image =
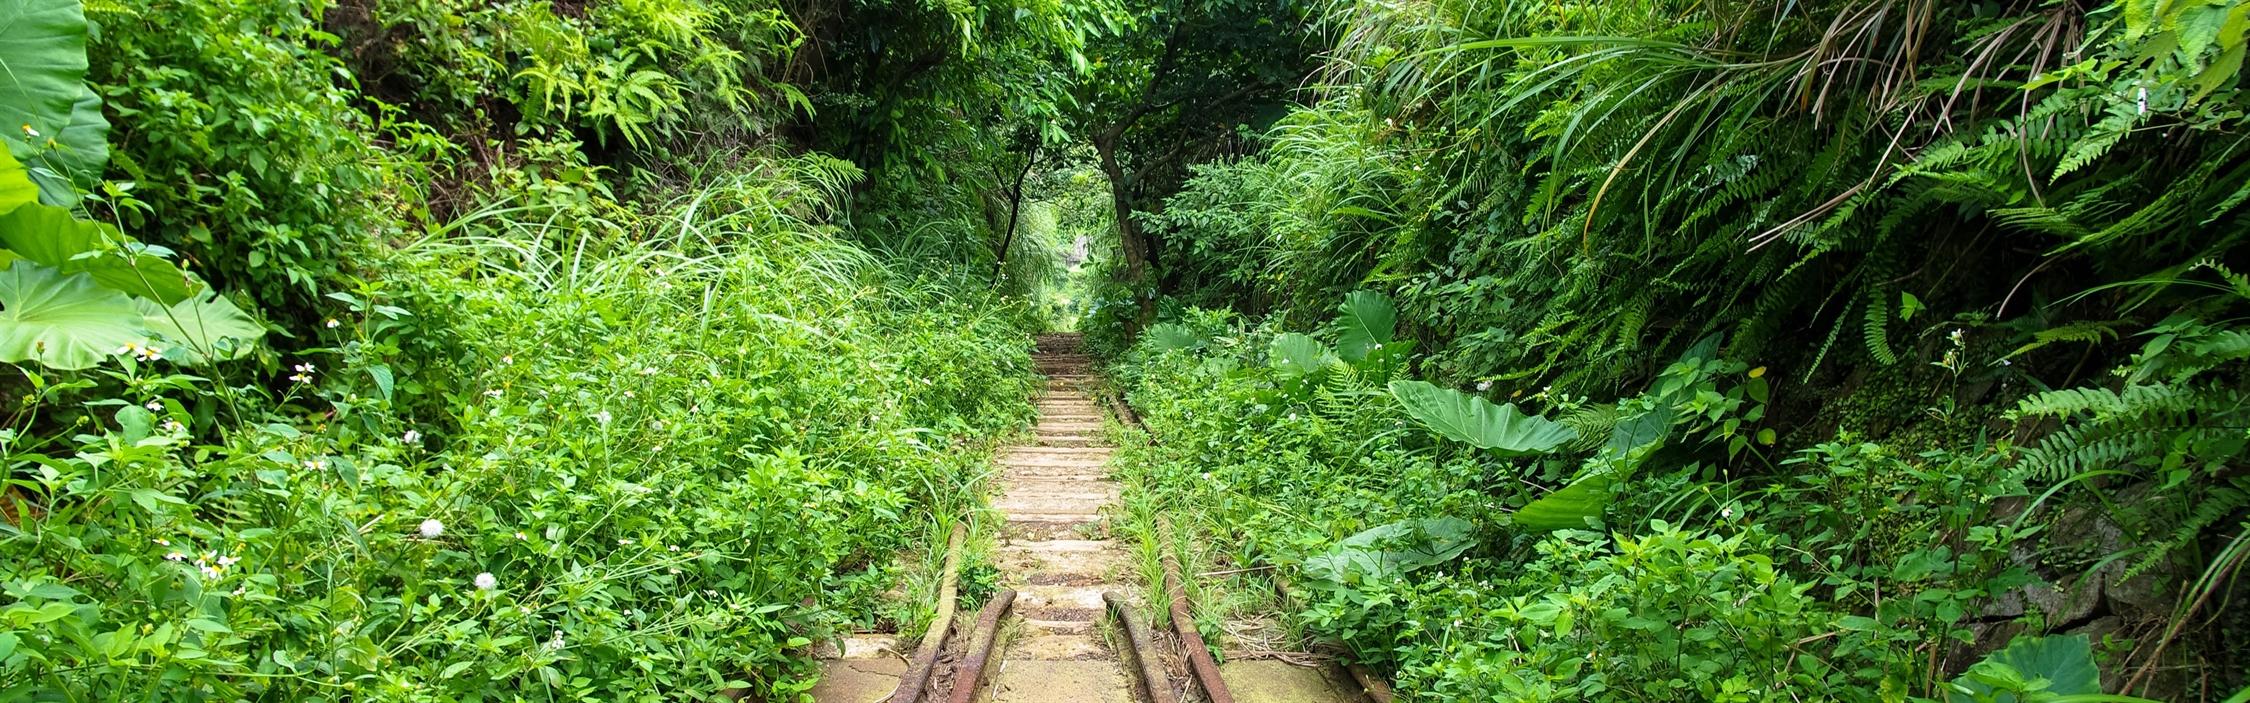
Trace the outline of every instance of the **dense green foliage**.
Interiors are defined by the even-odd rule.
[[[1142,216],[1163,247],[1155,255],[1166,318],[1143,332],[1121,368],[1160,445],[1142,463],[1144,485],[1229,505],[1209,525],[1249,559],[1294,566],[1298,578],[1331,573],[1332,555],[1353,533],[1399,522],[1462,518],[1477,538],[1457,559],[1318,589],[1293,609],[1311,632],[1396,668],[1403,689],[1439,700],[1945,699],[1949,681],[2016,633],[2091,632],[2111,688],[2215,700],[2244,684],[2241,615],[2227,607],[2250,534],[2241,400],[2249,348],[2241,345],[2250,288],[2238,272],[2250,226],[2250,89],[2242,85],[2250,4],[2232,2],[1334,3],[1321,14],[1335,49],[1306,103],[1264,134],[1265,150],[1243,159],[1197,166],[1195,177],[1159,211]],[[1506,459],[1401,390],[1421,379],[1519,405],[1576,430],[1577,441],[1553,453]],[[1357,360],[1352,298],[1378,291],[1396,300],[1397,359]],[[1501,421],[1516,405],[1475,410],[1465,395],[1443,416]],[[1120,351],[1130,315],[1095,333]]]
[[[919,626],[922,605],[885,595],[949,521],[967,512],[988,442],[1027,419],[1029,307],[988,282],[993,255],[886,257],[886,232],[851,227],[853,212],[887,206],[854,194],[910,143],[881,144],[857,165],[792,145],[782,127],[820,118],[824,76],[790,72],[807,32],[778,4],[708,0],[572,3],[166,1],[130,3],[24,0],[5,6],[0,55],[11,130],[0,165],[0,353],[8,424],[0,429],[0,698],[11,700],[712,700],[730,692],[787,701],[811,684],[808,644],[846,628]],[[949,217],[988,208],[996,177],[919,190]],[[974,6],[973,12],[1053,25],[1061,16]],[[947,14],[933,34],[975,51]],[[970,219],[961,237],[992,237],[994,229]]]

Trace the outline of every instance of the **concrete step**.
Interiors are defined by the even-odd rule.
[[[1237,703],[1363,703],[1368,699],[1355,681],[1339,666],[1332,663],[1314,667],[1299,666],[1278,660],[1238,660],[1220,664],[1220,674]]]
[[[1046,663],[1083,662],[1105,668],[1117,675],[1116,684],[1121,701],[1129,701],[1130,681],[1122,677],[1124,672],[1108,646],[1093,634],[1063,634],[1020,637],[1009,644],[1006,654],[998,665],[1001,677],[990,686],[994,700],[1045,700],[1078,702],[1110,699],[1092,697],[1009,699],[1000,697],[1007,692],[1005,684],[1010,673]]]

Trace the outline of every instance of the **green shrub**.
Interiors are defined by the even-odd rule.
[[[9,434],[4,445],[23,501],[0,563],[9,629],[0,636],[0,676],[10,697],[42,698],[98,689],[146,699],[449,700],[537,695],[614,700],[705,699],[734,686],[782,700],[810,685],[804,645],[840,626],[877,618],[866,581],[889,575],[894,553],[961,507],[957,483],[980,455],[959,448],[1024,420],[1031,385],[1021,309],[902,280],[816,222],[786,215],[820,210],[836,190],[775,175],[819,170],[819,164],[772,163],[642,218],[598,196],[560,207],[552,189],[525,186],[518,197],[549,203],[464,221],[453,238],[424,240],[370,263],[391,274],[346,296],[326,346],[286,359],[296,374],[278,395],[207,380],[158,362],[81,375],[42,375],[35,406],[55,414],[53,435]],[[589,208],[627,218],[598,226],[558,225],[546,215]],[[441,337],[451,359],[413,358],[413,337]],[[426,415],[397,402],[409,390],[440,399]]]

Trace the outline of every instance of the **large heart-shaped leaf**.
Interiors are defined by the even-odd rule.
[[[1991,682],[2005,680],[2046,681],[2041,693],[2054,695],[2097,694],[2102,692],[2099,680],[2099,670],[2092,657],[2089,637],[2080,635],[2018,637],[2002,649],[1989,655],[1966,675],[1955,680],[1954,684],[1969,690],[1971,694],[1951,693],[1950,700],[1954,703],[1965,703],[1988,696],[1996,703],[2014,703],[2020,699],[2013,693],[1997,690]]]
[[[1586,529],[1594,527],[1610,500],[1614,478],[1606,472],[1581,478],[1560,489],[1534,500],[1513,514],[1512,525],[1526,530],[1547,531],[1562,529]]]
[[[200,286],[169,261],[148,253],[126,253],[139,247],[107,224],[75,219],[67,209],[30,203],[0,215],[0,245],[22,258],[56,269],[63,274],[85,272],[101,285],[136,296],[154,299],[169,305],[188,299]]]
[[[9,212],[20,206],[35,202],[39,194],[38,186],[31,181],[28,171],[7,149],[0,149],[0,215]]]
[[[1401,380],[1390,383],[1390,390],[1409,414],[1442,436],[1508,456],[1522,456],[1550,452],[1575,438],[1576,430],[1536,415],[1524,415],[1513,404],[1495,405],[1482,398],[1435,386],[1426,382]]]
[[[43,170],[73,180],[99,176],[100,165],[106,161],[106,122],[100,114],[98,97],[83,84],[88,68],[86,53],[87,27],[79,0],[0,0],[0,137],[19,161],[33,168],[35,177]],[[65,187],[61,193],[48,192],[49,202],[75,202],[75,191]]]
[[[1355,291],[1346,296],[1341,307],[1342,315],[1340,319],[1341,329],[1338,340],[1338,351],[1343,359],[1356,363],[1364,360],[1379,347],[1392,342],[1396,328],[1396,309],[1386,297],[1370,291]]]
[[[85,275],[66,274],[36,263],[20,261],[0,273],[0,345],[0,361],[11,362],[35,361],[50,368],[70,370],[94,367],[125,344],[143,340],[142,317],[123,293],[97,285]]]
[[[228,299],[207,290],[194,298],[166,307],[145,299],[131,301],[142,316],[144,325],[152,337],[151,344],[162,349],[164,358],[192,364],[212,358],[233,359],[246,355],[265,334],[265,328]]]
[[[1200,348],[1203,344],[1203,339],[1187,326],[1176,323],[1160,323],[1150,327],[1147,332],[1153,346],[1161,350],[1180,350]]]
[[[79,188],[91,189],[99,182],[109,158],[108,138],[110,126],[102,112],[100,95],[90,87],[85,87],[75,102],[68,121],[58,133],[52,135],[33,159],[30,175],[40,190],[41,201],[63,207],[75,207],[80,200]]]
[[[1284,333],[1274,338],[1270,351],[1270,359],[1273,367],[1285,377],[1291,378],[1308,376],[1320,372],[1337,357],[1318,341],[1302,333]]]
[[[1459,518],[1442,517],[1390,523],[1366,530],[1347,538],[1325,552],[1307,559],[1303,566],[1305,573],[1318,583],[1339,585],[1391,577],[1453,559],[1475,544],[1472,524]]]

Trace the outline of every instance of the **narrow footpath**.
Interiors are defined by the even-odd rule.
[[[928,687],[924,701],[944,700],[959,687],[976,687],[972,701],[995,703],[1131,703],[1143,700],[1137,662],[1117,648],[1131,646],[1105,608],[1104,592],[1114,592],[1132,603],[1163,597],[1159,586],[1136,583],[1130,547],[1111,538],[1103,513],[1121,500],[1121,487],[1110,479],[1111,448],[1104,437],[1104,416],[1091,393],[1096,380],[1077,334],[1039,336],[1036,366],[1047,382],[1036,403],[1039,417],[1030,443],[1004,448],[998,456],[993,508],[1004,521],[993,556],[1001,588],[1017,592],[980,681],[962,681],[949,675]],[[1258,659],[1274,653],[1225,646],[1231,660],[1219,668],[1237,703],[1359,703],[1364,700],[1336,665],[1308,667]],[[897,699],[906,652],[891,635],[862,634],[847,637],[823,655],[823,678],[810,693],[818,703],[879,703]],[[1151,639],[1153,672],[1170,700],[1204,701],[1190,679],[1173,637],[1158,634]],[[970,625],[961,622],[948,638],[944,670],[960,661]],[[1274,623],[1229,623],[1228,631],[1271,629]]]
[[[1102,415],[1091,395],[1091,364],[1076,335],[1042,335],[1036,359],[1039,372],[1047,377],[1046,390],[1038,400],[1039,419],[1032,444],[1005,449],[999,458],[1001,494],[994,506],[1007,522],[995,556],[1003,587],[1019,591],[1014,618],[1021,626],[993,666],[985,698],[996,703],[1126,703],[1133,700],[1134,681],[1104,634],[1104,591],[1135,592],[1139,589],[1123,581],[1127,559],[1124,546],[1109,538],[1100,513],[1119,500],[1119,487],[1108,479],[1110,451],[1102,437]]]

